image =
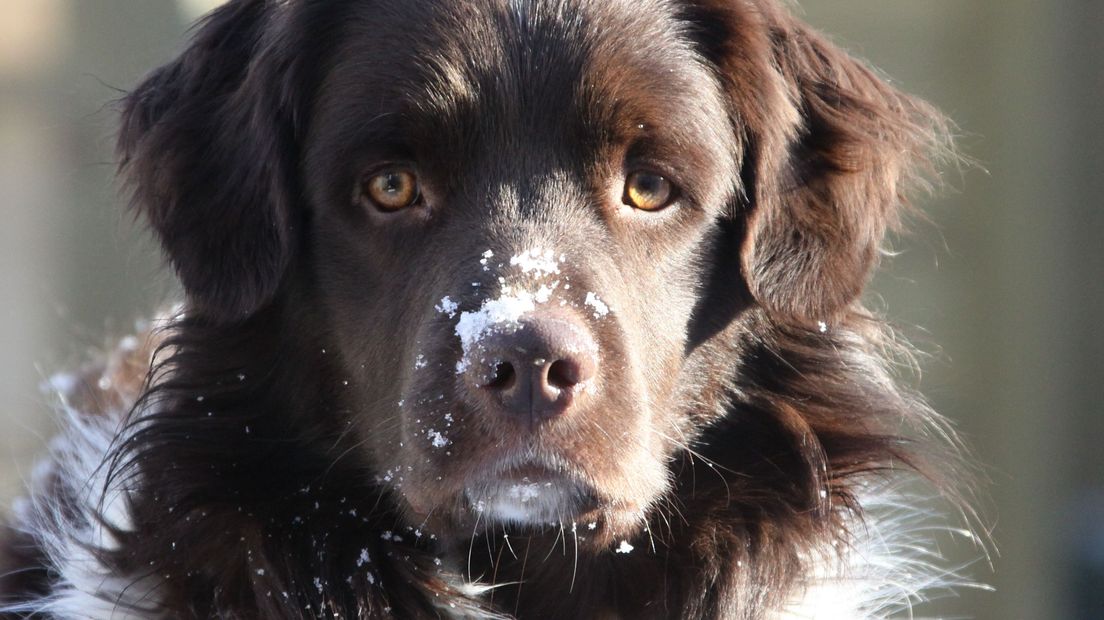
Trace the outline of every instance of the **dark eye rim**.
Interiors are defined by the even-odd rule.
[[[633,168],[625,174],[622,193],[622,203],[634,210],[649,213],[654,213],[665,210],[680,199],[682,193],[680,187],[669,175],[655,169],[647,167]],[[666,198],[661,205],[650,209],[640,207],[633,203],[629,195],[630,182],[636,175],[647,175],[657,177],[666,183],[669,190]]]
[[[370,206],[379,212],[390,214],[401,212],[424,203],[424,195],[420,176],[417,170],[413,165],[397,162],[393,162],[370,168],[362,173],[358,178],[354,191],[354,203],[364,207]],[[407,203],[401,206],[393,207],[382,204],[371,195],[370,183],[376,178],[386,174],[407,173],[413,178],[414,186],[414,194],[412,199]]]

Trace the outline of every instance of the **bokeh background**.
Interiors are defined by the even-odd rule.
[[[903,88],[927,97],[960,125],[960,149],[979,165],[947,172],[948,190],[924,204],[931,221],[893,244],[899,252],[876,280],[872,299],[928,352],[920,389],[969,437],[992,480],[984,510],[998,548],[992,571],[982,562],[971,573],[996,588],[993,593],[967,591],[941,607],[951,617],[1036,620],[1104,618],[1104,330],[1104,1],[1097,0],[805,0],[798,11],[844,46],[881,68]],[[71,367],[171,298],[174,288],[149,240],[125,212],[113,179],[113,100],[144,73],[181,50],[190,21],[216,4],[215,0],[0,0],[0,499],[7,505],[51,433],[52,419],[38,385],[54,371]]]

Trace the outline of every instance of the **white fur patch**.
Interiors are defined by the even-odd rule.
[[[850,544],[841,549],[827,549],[806,559],[810,568],[801,585],[781,611],[770,616],[768,620],[886,620],[890,618],[913,618],[914,607],[952,590],[964,588],[988,588],[964,577],[958,569],[948,567],[936,548],[934,538],[937,534],[946,533],[973,538],[970,532],[943,525],[937,515],[922,508],[917,498],[908,497],[887,485],[871,488],[860,498],[866,517],[863,523],[855,525],[850,535]]]
[[[0,605],[0,612],[79,620],[105,619],[132,620],[163,617],[156,612],[158,579],[145,575],[118,575],[102,564],[92,550],[113,550],[119,543],[105,525],[124,531],[131,529],[132,519],[129,493],[123,488],[107,488],[107,468],[103,461],[118,434],[125,412],[115,411],[93,416],[84,415],[70,406],[64,392],[58,391],[59,409],[64,417],[64,432],[51,442],[48,457],[37,466],[32,478],[28,497],[17,504],[14,516],[16,526],[32,537],[44,551],[51,569],[51,594],[45,598],[15,605]]]

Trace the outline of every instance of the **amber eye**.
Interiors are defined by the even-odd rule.
[[[420,197],[420,190],[416,176],[411,170],[399,168],[384,171],[373,175],[364,179],[358,191],[358,202],[368,201],[378,208],[385,211],[395,211],[415,204]]]
[[[648,211],[654,211],[666,207],[674,197],[675,191],[672,183],[662,176],[654,173],[640,171],[630,174],[626,180],[623,202],[628,205],[637,209]]]

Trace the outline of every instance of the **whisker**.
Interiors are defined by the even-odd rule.
[[[469,548],[467,556],[467,564],[468,582],[474,582],[475,580],[472,568],[472,558],[473,550],[479,526],[482,516],[482,511],[477,511],[477,514],[471,537],[469,541]]]
[[[574,542],[574,554],[571,580],[569,588],[569,593],[573,592],[573,589],[577,574],[578,562],[578,543],[577,524],[572,521],[571,533],[572,531]]]
[[[503,541],[506,547],[515,560],[518,559],[516,554],[509,540],[509,536],[504,526],[503,529]]]
[[[524,579],[526,566],[532,540],[532,537],[528,537],[525,552],[523,556],[521,569],[518,579],[514,615],[517,616],[520,608],[521,600],[521,591],[524,584]]]

